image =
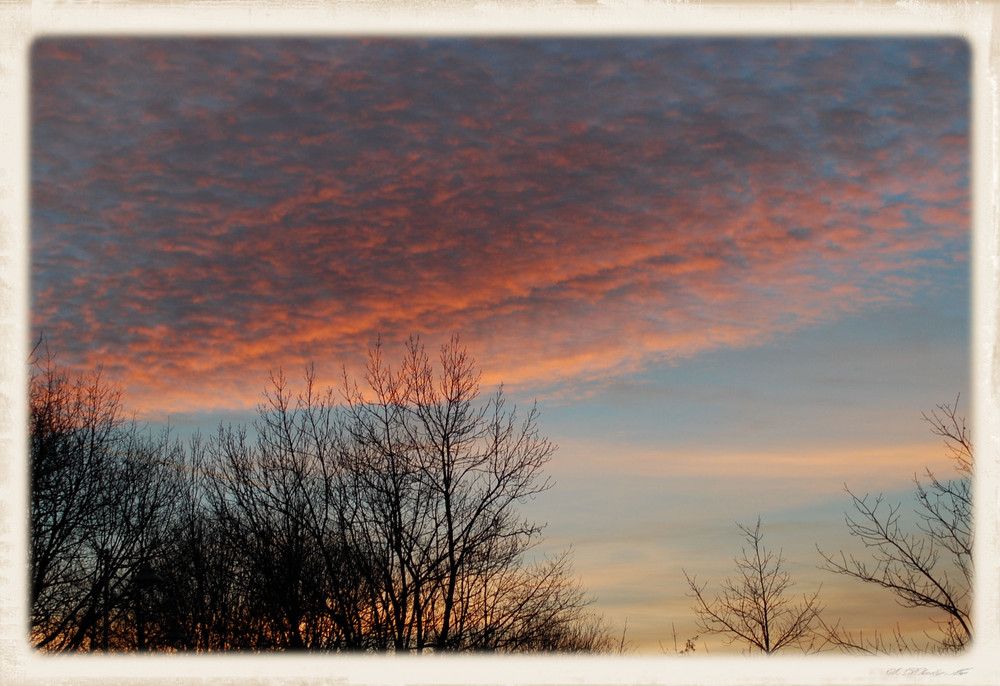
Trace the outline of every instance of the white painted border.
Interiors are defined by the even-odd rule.
[[[995,34],[1000,4],[904,1],[896,3],[796,2],[661,3],[570,0],[546,3],[375,0],[368,2],[306,2],[224,1],[60,3],[0,0],[0,457],[0,684],[74,683],[93,680],[113,683],[180,682],[207,676],[218,682],[413,684],[507,683],[512,684],[698,683],[703,684],[1000,684],[1000,573],[996,509],[1000,499],[997,457],[1000,453],[1000,351],[997,347],[1000,258],[996,229],[1000,224],[998,146],[1000,52]],[[858,658],[813,656],[801,658],[679,657],[584,658],[552,657],[523,658],[312,656],[36,656],[26,641],[26,553],[27,479],[24,402],[29,344],[27,277],[28,165],[28,49],[40,35],[106,35],[552,35],[951,35],[965,37],[971,44],[974,81],[972,142],[974,208],[972,374],[976,452],[977,542],[975,612],[977,638],[970,652],[958,657]]]

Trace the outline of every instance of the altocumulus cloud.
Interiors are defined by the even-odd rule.
[[[928,277],[968,258],[968,47],[958,40],[435,39],[431,40],[147,40],[42,39],[32,54],[32,254],[33,327],[44,333],[64,363],[85,368],[99,363],[124,382],[131,399],[149,413],[251,406],[261,385],[246,373],[315,361],[321,377],[334,381],[342,362],[354,367],[379,332],[389,342],[416,331],[434,339],[460,331],[493,380],[544,392],[581,382],[599,384],[615,375],[722,347],[754,345],[846,314],[908,299],[917,291],[956,286]]]

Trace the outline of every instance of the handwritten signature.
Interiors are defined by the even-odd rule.
[[[950,671],[938,669],[932,669],[913,667],[906,668],[900,667],[898,668],[891,668],[886,670],[886,674],[892,676],[959,676],[970,672],[972,668],[963,668],[956,670]]]

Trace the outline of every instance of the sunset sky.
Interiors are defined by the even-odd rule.
[[[969,408],[969,49],[958,39],[599,39],[185,40],[65,38],[37,41],[31,60],[31,322],[62,364],[84,371],[100,364],[143,420],[184,430],[251,420],[271,368],[293,377],[311,361],[324,385],[338,385],[343,366],[356,377],[368,347],[380,336],[391,356],[412,333],[434,348],[458,332],[482,368],[484,389],[500,383],[521,408],[538,399],[541,429],[560,447],[547,468],[557,484],[524,510],[549,526],[541,553],[573,547],[577,573],[611,624],[649,655],[697,633],[681,568],[713,585],[729,572],[740,541],[734,522],[763,519],[766,542],[783,549],[803,592],[822,583],[828,610],[852,628],[927,627],[927,614],[819,570],[815,544],[832,551],[851,544],[843,525],[845,486],[903,497],[925,465],[948,474],[944,451],[920,416],[942,402]]]

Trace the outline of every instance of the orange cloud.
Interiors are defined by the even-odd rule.
[[[936,287],[924,273],[962,263],[967,250],[967,87],[959,75],[968,57],[954,41],[851,42],[501,41],[155,41],[56,39],[37,43],[33,56],[33,323],[75,367],[102,363],[121,377],[133,402],[151,414],[253,406],[267,368],[316,362],[322,380],[335,383],[342,365],[359,370],[367,346],[380,334],[388,343],[421,332],[431,344],[459,330],[477,355],[491,383],[500,379],[534,393],[552,393],[712,350],[755,345],[859,311],[913,298],[913,286]],[[888,88],[911,77],[911,62],[923,65],[919,87]],[[858,60],[883,66],[859,79]]]

